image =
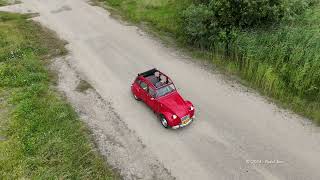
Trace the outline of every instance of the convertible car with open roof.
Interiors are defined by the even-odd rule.
[[[168,76],[156,69],[151,69],[151,70],[138,74],[138,75],[131,86],[131,90],[135,99],[137,100],[141,100],[149,106],[159,117],[161,124],[166,128],[171,128],[175,129],[183,127],[188,125],[194,120],[195,116],[195,109],[193,105],[190,101],[184,100],[178,92],[172,80]]]

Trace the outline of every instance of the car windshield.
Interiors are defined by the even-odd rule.
[[[157,90],[157,97],[165,96],[165,95],[170,93],[174,91],[175,90],[175,86],[172,84],[165,86]]]

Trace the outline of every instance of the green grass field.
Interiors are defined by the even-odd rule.
[[[77,115],[70,105],[55,91],[51,88],[55,81],[54,74],[48,70],[49,59],[66,53],[64,46],[64,42],[57,39],[54,34],[33,21],[27,20],[27,15],[12,14],[0,12],[0,175],[1,179],[117,179],[118,176],[106,165],[104,160],[95,149],[90,137],[90,133],[83,123],[79,119]]]
[[[320,125],[320,33],[319,29],[320,23],[320,6],[316,5],[303,16],[291,23],[283,23],[279,26],[268,29],[256,29],[240,33],[238,39],[233,45],[233,58],[229,59],[223,59],[223,46],[212,51],[200,50],[188,45],[182,43],[181,22],[180,16],[182,11],[191,4],[191,0],[121,0],[96,0],[104,3],[108,6],[113,8],[124,17],[135,23],[141,23],[146,22],[153,30],[167,33],[175,39],[178,45],[191,51],[194,56],[202,58],[208,58],[225,72],[240,76],[245,84],[259,90],[262,94],[273,98],[277,104],[290,109],[313,120]]]

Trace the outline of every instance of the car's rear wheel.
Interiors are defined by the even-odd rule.
[[[168,122],[164,116],[162,114],[160,117],[160,121],[162,125],[164,128],[168,128],[169,127]]]

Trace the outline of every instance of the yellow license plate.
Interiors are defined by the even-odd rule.
[[[190,120],[186,120],[181,123],[184,125],[186,124],[189,123]]]

